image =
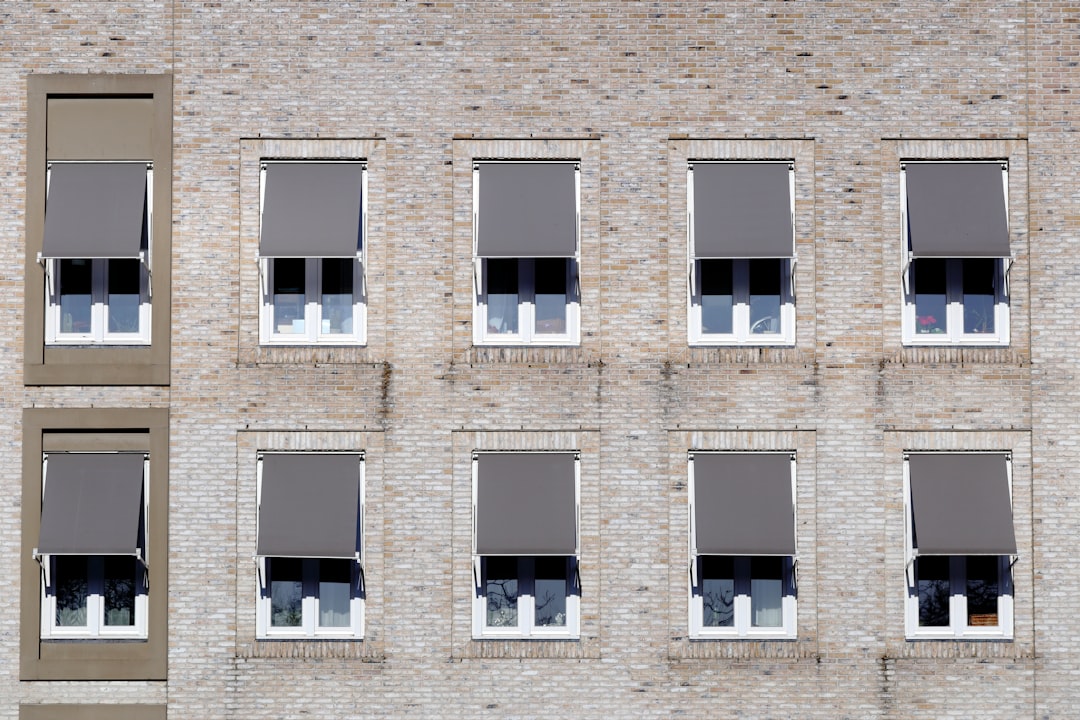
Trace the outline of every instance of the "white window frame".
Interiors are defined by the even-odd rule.
[[[575,234],[577,238],[577,249],[574,257],[566,259],[567,273],[566,282],[567,294],[565,333],[536,333],[535,328],[535,258],[490,258],[495,259],[518,259],[518,333],[488,333],[487,271],[488,259],[477,255],[479,219],[479,197],[480,165],[495,164],[501,161],[485,160],[473,164],[473,258],[474,274],[473,311],[473,341],[475,345],[502,346],[571,346],[580,344],[580,248],[581,244],[580,223],[580,161],[534,161],[538,164],[573,164],[575,168]]]
[[[360,563],[348,560],[351,569],[350,584],[350,625],[342,627],[322,627],[317,623],[320,616],[319,579],[319,564],[322,558],[265,558],[265,571],[261,573],[262,580],[258,589],[257,614],[257,636],[261,638],[278,639],[330,638],[347,639],[358,639],[363,637],[364,617],[364,599],[363,576]],[[296,627],[277,627],[272,625],[272,606],[271,589],[274,561],[279,560],[297,560],[302,563],[303,592],[301,610],[303,623]]]
[[[108,277],[108,258],[85,258],[92,265],[91,306],[91,327],[89,332],[64,332],[62,328],[61,299],[62,282],[60,258],[39,258],[45,266],[46,275],[45,292],[45,342],[49,345],[149,345],[151,341],[151,285],[149,252],[153,244],[152,232],[153,224],[153,165],[147,162],[146,179],[146,225],[144,230],[147,240],[147,254],[139,257],[139,331],[135,333],[109,332]],[[46,176],[46,194],[51,184],[53,161],[49,163]],[[74,164],[66,161],[62,164]]]
[[[255,557],[257,569],[256,596],[256,634],[259,639],[362,639],[365,625],[366,581],[364,572],[365,530],[366,486],[366,465],[364,452],[343,452],[357,457],[359,476],[359,520],[360,548],[351,564],[350,627],[322,627],[318,625],[319,609],[318,589],[319,585],[318,563],[322,558],[284,558],[301,560],[303,565],[302,625],[298,627],[274,627],[271,620],[272,610],[271,583],[274,557]],[[257,485],[256,510],[261,504],[262,486],[263,456],[261,452],[257,459]]]
[[[904,345],[917,346],[967,345],[980,346],[1007,346],[1010,342],[1010,309],[1008,279],[1012,258],[994,258],[994,333],[965,333],[962,276],[962,261],[969,258],[940,258],[946,262],[946,333],[918,333],[918,319],[916,310],[915,273],[919,259],[913,257],[909,247],[909,227],[906,166],[913,163],[942,161],[907,161],[902,162],[900,172],[902,220],[901,224],[902,280],[902,341]],[[1006,160],[979,160],[970,162],[1000,164],[1007,223],[1009,215],[1008,165]]]
[[[576,555],[555,557],[565,557],[567,561],[566,625],[562,626],[535,626],[535,598],[533,594],[535,578],[534,566],[535,556],[480,556],[475,551],[475,524],[477,515],[478,471],[478,453],[474,453],[472,464],[472,486],[474,527],[472,627],[474,639],[528,639],[539,640],[580,638],[580,601],[581,595],[579,566],[580,558],[580,547]],[[486,557],[512,557],[518,560],[518,625],[514,627],[487,627]],[[580,525],[580,457],[576,455],[574,464],[575,482],[575,510],[576,524]],[[580,538],[580,526],[574,532]]]
[[[353,333],[322,333],[323,310],[321,299],[322,257],[305,257],[304,333],[279,333],[274,325],[273,280],[273,258],[259,258],[260,278],[260,345],[292,345],[362,346],[366,344],[367,316],[367,297],[366,274],[368,235],[367,231],[368,213],[368,171],[366,162],[357,160],[275,160],[263,159],[260,165],[260,236],[264,208],[267,165],[292,162],[332,164],[337,162],[362,165],[360,234],[362,239],[359,253],[353,261]]]
[[[87,612],[87,626],[62,626],[56,624],[56,555],[37,556],[42,569],[40,587],[41,608],[40,631],[41,639],[146,639],[148,635],[147,626],[148,604],[148,569],[146,563],[149,556],[149,456],[144,453],[142,492],[142,523],[141,534],[143,547],[137,549],[137,554],[132,558],[136,563],[135,615],[133,626],[109,626],[105,624],[103,593],[105,555],[66,555],[88,557],[87,579],[88,583]],[[48,453],[44,453],[42,465],[42,499],[48,480]]]
[[[704,333],[702,322],[702,259],[696,257],[694,217],[695,211],[693,162],[689,162],[687,170],[688,314],[688,343],[697,346],[789,346],[795,344],[795,303],[794,282],[795,258],[781,258],[780,317],[781,329],[779,333],[755,334],[750,322],[749,291],[749,263],[756,259],[726,258],[733,261],[732,333]],[[787,161],[789,165],[789,197],[792,222],[792,247],[794,248],[795,188],[794,161]],[[697,161],[733,163],[762,161]]]
[[[690,638],[695,639],[793,639],[797,637],[797,558],[793,556],[781,556],[783,569],[782,576],[783,593],[781,604],[782,624],[775,627],[757,627],[752,624],[752,600],[750,592],[750,562],[753,557],[769,557],[765,556],[734,556],[735,574],[734,622],[732,627],[713,627],[704,625],[703,595],[701,591],[703,555],[697,553],[694,542],[696,531],[694,455],[696,451],[688,454],[688,477],[689,523],[688,546],[690,561],[690,575],[688,585],[688,598],[690,626]],[[794,527],[798,527],[796,495],[796,455],[792,451],[790,464],[791,470],[791,495],[795,520]]]
[[[909,463],[905,453],[904,462],[904,489],[906,570],[905,575],[905,628],[907,640],[957,639],[1013,639],[1013,615],[1014,593],[1012,579],[1012,558],[1006,555],[997,557],[999,570],[998,626],[967,626],[966,567],[966,556],[923,556],[925,557],[949,557],[951,593],[949,606],[950,626],[925,627],[919,626],[919,598],[916,571],[917,550],[914,546]],[[1012,455],[1006,455],[1006,464],[1010,503],[1012,499]]]

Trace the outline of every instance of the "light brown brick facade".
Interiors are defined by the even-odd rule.
[[[3,438],[0,442],[0,573],[10,591],[0,606],[0,719],[112,716],[51,706],[121,704],[117,716],[188,719],[333,718],[1068,718],[1077,715],[1080,608],[1077,357],[1080,352],[1080,140],[1080,10],[1058,0],[857,2],[315,2],[298,0],[7,2],[0,5],[0,306]],[[36,297],[44,285],[31,234],[42,223],[42,181],[33,76],[88,75],[171,77],[172,154],[154,185],[171,189],[170,256],[153,258],[168,300],[168,351],[127,387],[116,368],[56,379],[28,363],[27,342],[42,342]],[[167,629],[167,678],[30,679],[19,672],[34,566],[22,524],[40,505],[22,489],[38,458],[24,459],[25,415],[65,408],[168,411],[168,577]],[[366,612],[362,642],[256,641],[256,454],[265,450],[362,451],[366,466]],[[903,454],[905,450],[1011,451],[1015,539],[1013,638],[990,641],[905,640]],[[572,641],[482,641],[472,639],[471,455],[474,450],[580,450],[581,634]],[[687,451],[793,450],[797,456],[798,630],[792,640],[689,640]],[[259,347],[259,159],[362,157],[367,161],[367,344],[359,349]],[[580,162],[581,343],[570,347],[474,347],[472,340],[472,162],[479,158],[569,158]],[[1008,347],[906,347],[901,343],[901,159],[1008,159],[1011,337]],[[794,160],[796,333],[791,347],[687,347],[687,159]],[[49,414],[50,428],[83,429],[83,413],[68,424]]]

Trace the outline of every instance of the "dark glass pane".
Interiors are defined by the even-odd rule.
[[[999,581],[999,558],[995,556],[968,556],[966,560],[966,569],[967,625],[972,626],[997,626],[999,622],[998,613]]]
[[[928,627],[947,627],[950,623],[950,612],[949,608],[951,593],[950,558],[946,556],[934,557],[929,556],[915,559],[915,572],[917,580],[917,589],[919,600],[919,626]]]
[[[787,263],[779,259],[748,259],[750,315],[750,333],[755,334],[776,334],[781,332],[781,289],[782,281],[781,270]]]
[[[732,317],[733,301],[733,261],[725,259],[698,260],[698,284],[701,290],[701,312],[702,332],[708,334],[731,334],[733,321]]]
[[[947,296],[947,266],[945,260],[925,258],[912,261],[911,270],[913,281],[912,289],[915,295],[916,319],[915,329],[917,334],[938,334],[945,333],[947,328],[946,310]]]
[[[995,305],[995,291],[994,284],[997,266],[1000,261],[995,259],[980,258],[962,260],[963,307],[964,311],[964,332],[976,334],[981,333],[993,333],[995,329],[994,315]]]
[[[563,557],[537,557],[535,561],[535,625],[540,626],[565,626],[567,622],[566,612],[567,588],[567,559]]]
[[[108,261],[107,299],[108,307],[108,331],[114,333],[137,333],[139,329],[140,283],[142,268],[140,260],[130,259],[114,259]]]
[[[302,561],[294,558],[273,558],[267,560],[270,578],[271,608],[271,626],[276,627],[300,627],[302,623],[302,610],[303,588]]]
[[[104,580],[103,584],[104,622],[105,626],[135,626],[135,607],[137,560],[133,557],[109,556],[104,558]]]
[[[60,303],[60,333],[91,333],[92,287],[92,260],[60,260],[59,283],[58,291]]]
[[[539,334],[564,334],[566,330],[566,316],[568,299],[567,284],[567,258],[539,258],[534,261],[535,307],[535,331]]]
[[[734,623],[734,605],[735,589],[734,558],[728,557],[705,556],[700,558],[700,589],[703,607],[702,624],[706,627],[732,627]]]
[[[484,557],[484,588],[486,599],[486,627],[494,627],[518,628],[518,559],[513,557]]]
[[[274,258],[272,297],[274,309],[274,332],[283,334],[304,333],[305,307],[305,283],[306,261],[301,258]]]
[[[784,558],[776,557],[752,557],[750,561],[751,587],[751,624],[755,627],[779,627],[783,625],[782,603],[783,597],[783,574]]]
[[[88,575],[88,558],[81,556],[56,556],[54,560],[54,574],[53,578],[56,600],[56,625],[60,627],[85,627],[87,623]]]
[[[490,259],[485,261],[486,267],[487,301],[487,332],[498,334],[516,334],[518,329],[519,294],[518,273],[518,259]]]
[[[320,559],[319,564],[319,627],[347,627],[351,626],[350,611],[352,571],[353,561],[341,559]]]
[[[353,330],[353,284],[355,261],[351,259],[329,258],[322,260],[321,275],[321,334],[351,334]]]

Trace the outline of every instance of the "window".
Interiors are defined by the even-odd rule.
[[[473,635],[477,638],[575,638],[579,637],[580,593],[578,578],[577,516],[579,472],[577,454],[552,452],[514,453],[484,452],[474,454],[474,592]]]
[[[691,519],[690,545],[691,555],[690,612],[691,637],[699,639],[720,638],[795,638],[796,632],[794,505],[795,460],[791,453],[721,453],[695,452],[689,456]]]
[[[168,385],[170,380],[171,278],[172,79],[167,75],[91,75],[31,75],[28,80],[24,376],[27,385]]]
[[[1011,262],[1007,205],[1007,166],[1003,161],[946,163],[905,162],[902,174],[904,245],[905,251],[903,341],[909,344],[947,345],[951,344],[1004,345],[1009,343],[1008,269]]]
[[[366,167],[362,162],[268,161],[261,166],[261,209],[260,262],[262,267],[261,340],[264,344],[364,344],[366,335],[366,310],[363,262],[366,195]]]
[[[265,453],[259,460],[258,539],[256,555],[259,565],[257,632],[260,638],[362,638],[364,590],[362,556],[363,456],[351,453]]]
[[[139,453],[47,453],[44,462],[44,484],[39,541],[33,555],[41,562],[43,579],[41,637],[45,639],[70,638],[146,638],[146,537],[148,457]]]
[[[909,639],[1010,638],[1012,634],[1011,558],[1017,554],[1012,519],[1010,458],[1004,453],[910,453],[905,464],[908,523],[907,634]]]
[[[689,164],[688,177],[690,307],[689,338],[690,344],[718,344],[782,345],[794,343],[794,296],[792,282],[794,263],[794,165],[790,162],[693,162]]]
[[[575,162],[485,162],[474,165],[474,256],[475,268],[474,343],[483,344],[570,345],[579,342],[578,236],[579,168]]]
[[[46,304],[46,342],[50,344],[148,344],[150,337],[149,233],[152,226],[152,170],[147,163],[56,163],[51,163],[47,175],[48,194],[46,208],[44,241],[41,259],[47,271]]]

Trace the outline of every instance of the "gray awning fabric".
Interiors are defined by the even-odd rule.
[[[693,217],[695,258],[789,258],[793,256],[794,242],[788,162],[745,163],[741,162],[695,162],[693,168],[694,204]]]
[[[483,453],[478,456],[478,469],[476,507],[476,553],[480,555],[539,555],[568,556],[577,554],[577,524],[575,458],[574,453]]]
[[[796,553],[791,473],[791,457],[789,453],[694,453],[694,505],[696,536],[694,540],[697,553],[703,555],[759,555],[792,556]]]
[[[144,249],[147,163],[54,163],[51,168],[46,209],[42,256],[48,258],[88,259],[93,258],[138,258]]]
[[[144,455],[137,453],[50,453],[48,457],[37,551],[39,555],[138,555],[143,500]]]
[[[960,453],[909,454],[909,466],[913,543],[916,555],[1015,555],[1017,551],[1005,454]]]
[[[911,163],[906,164],[907,215],[910,249],[914,257],[1007,257],[1011,255],[1001,166],[1000,162],[970,163]]]
[[[354,454],[265,454],[262,463],[261,497],[258,512],[258,536],[256,555],[265,557],[354,558],[358,555],[359,481],[359,457]]]
[[[362,198],[363,166],[359,163],[279,163],[266,163],[260,246],[261,257],[357,257],[362,244]]]
[[[577,250],[577,201],[574,163],[483,163],[479,165],[477,255],[481,257],[575,257]]]

